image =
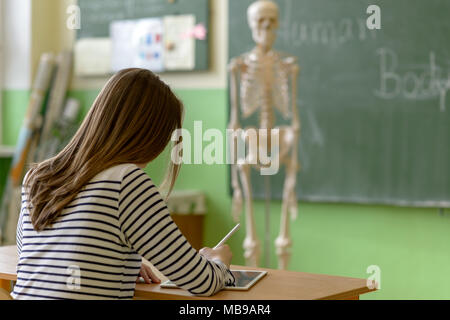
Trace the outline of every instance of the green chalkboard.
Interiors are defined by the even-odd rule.
[[[299,153],[302,168],[298,176],[297,194],[299,199],[324,202],[349,202],[431,207],[450,207],[450,64],[450,1],[442,0],[276,0],[280,7],[281,23],[275,49],[297,56],[301,69],[298,90],[298,107],[302,125]],[[234,57],[253,49],[253,43],[246,19],[246,9],[253,0],[229,0],[229,57]],[[366,10],[373,3],[381,8],[381,30],[368,30],[366,23],[368,16]],[[283,171],[279,175],[270,177],[273,198],[281,198],[284,175]],[[254,171],[252,176],[254,197],[264,198],[264,179]],[[241,120],[245,125],[255,120]]]
[[[112,21],[123,20],[128,20],[158,17],[169,15],[179,15],[192,14],[196,16],[196,23],[201,23],[209,30],[209,0],[176,0],[172,3],[167,0],[77,0],[81,11],[80,19],[81,27],[77,34],[77,38],[105,37],[109,37],[109,26]],[[209,44],[207,40],[196,40],[196,47],[195,70],[205,70],[209,68]]]

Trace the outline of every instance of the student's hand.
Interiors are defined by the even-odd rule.
[[[151,268],[143,263],[142,262],[140,271],[139,276],[136,281],[137,283],[141,282],[139,281],[139,277],[142,277],[147,284],[154,283],[159,283],[161,282],[159,278],[154,274]]]
[[[217,259],[223,262],[227,267],[229,270],[232,258],[232,252],[229,246],[225,244],[221,246],[216,249],[206,248],[200,249],[199,254],[203,256],[209,260],[213,260]]]

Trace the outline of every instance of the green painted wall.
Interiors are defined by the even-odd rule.
[[[437,209],[402,208],[383,206],[343,204],[299,203],[299,220],[292,222],[293,256],[290,266],[290,270],[356,277],[367,278],[366,268],[371,265],[378,265],[381,269],[381,291],[362,296],[362,299],[450,299],[450,279],[447,275],[447,267],[450,263],[449,245],[450,241],[450,211],[439,215]],[[233,225],[230,215],[230,199],[228,185],[228,167],[224,165],[184,165],[176,185],[176,189],[194,189],[203,190],[207,195],[209,212],[206,218],[205,235],[205,245],[213,247]],[[185,103],[187,110],[185,127],[192,132],[194,120],[202,120],[204,129],[215,127],[225,131],[227,120],[227,90],[217,90],[177,90],[177,93]],[[7,92],[3,94],[5,104],[4,125],[5,142],[14,144],[20,126],[29,95],[28,91],[18,92]],[[149,174],[156,182],[161,181],[168,156],[167,152],[146,169]],[[241,247],[245,232],[241,231],[229,241],[234,253],[233,264],[244,264]],[[71,91],[70,96],[81,99],[85,113],[97,95],[99,90]],[[275,238],[278,232],[280,213],[280,201],[274,201],[271,206],[272,218],[271,237]],[[255,205],[255,211],[260,217],[257,227],[261,240],[264,228],[263,222],[264,204],[258,201]],[[276,259],[272,245],[271,267],[276,267]]]
[[[5,145],[15,145],[19,134],[20,128],[26,112],[29,100],[30,94],[30,90],[4,90],[2,93],[3,114],[2,133],[3,139],[2,143]]]
[[[30,92],[27,90],[8,90],[2,92],[1,96],[3,108],[2,113],[2,125],[1,127],[3,140],[0,143],[4,145],[15,145],[18,137],[21,124],[24,117],[29,100]],[[5,186],[12,158],[2,158],[0,161],[0,195],[2,195],[4,187]]]

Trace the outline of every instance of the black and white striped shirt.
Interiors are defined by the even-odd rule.
[[[198,254],[187,241],[171,218],[168,209],[156,187],[144,171],[133,164],[123,164],[108,169],[100,173],[84,186],[75,199],[66,207],[53,225],[40,232],[36,232],[31,224],[27,207],[28,201],[26,190],[22,189],[22,208],[17,229],[17,245],[20,259],[17,268],[18,279],[12,295],[15,299],[130,299],[134,297],[135,282],[140,270],[142,256],[148,260],[167,277],[181,287],[197,295],[211,295],[219,291],[228,283],[233,281],[233,277],[225,265],[219,261],[210,261]]]

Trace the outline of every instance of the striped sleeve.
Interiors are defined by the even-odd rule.
[[[18,255],[20,256],[22,248],[23,230],[23,221],[22,223],[23,213],[25,208],[27,204],[27,199],[26,195],[25,190],[26,189],[22,188],[22,199],[21,208],[17,225],[16,234],[16,242]]]
[[[156,187],[143,170],[135,166],[129,166],[124,174],[119,195],[119,224],[128,246],[150,262],[169,279],[180,287],[196,295],[205,296],[210,296],[223,289],[225,285],[233,283],[234,279],[231,273],[224,264],[219,261],[211,261],[200,255],[189,243],[173,221],[166,205]]]
[[[29,172],[27,172],[24,177],[22,182],[21,195],[22,195],[21,200],[21,208],[17,225],[16,234],[16,239],[17,251],[19,256],[21,255],[23,239],[23,216],[24,212],[27,208],[29,202],[28,195],[27,191],[29,191],[28,188],[25,188],[25,182],[28,176]]]

